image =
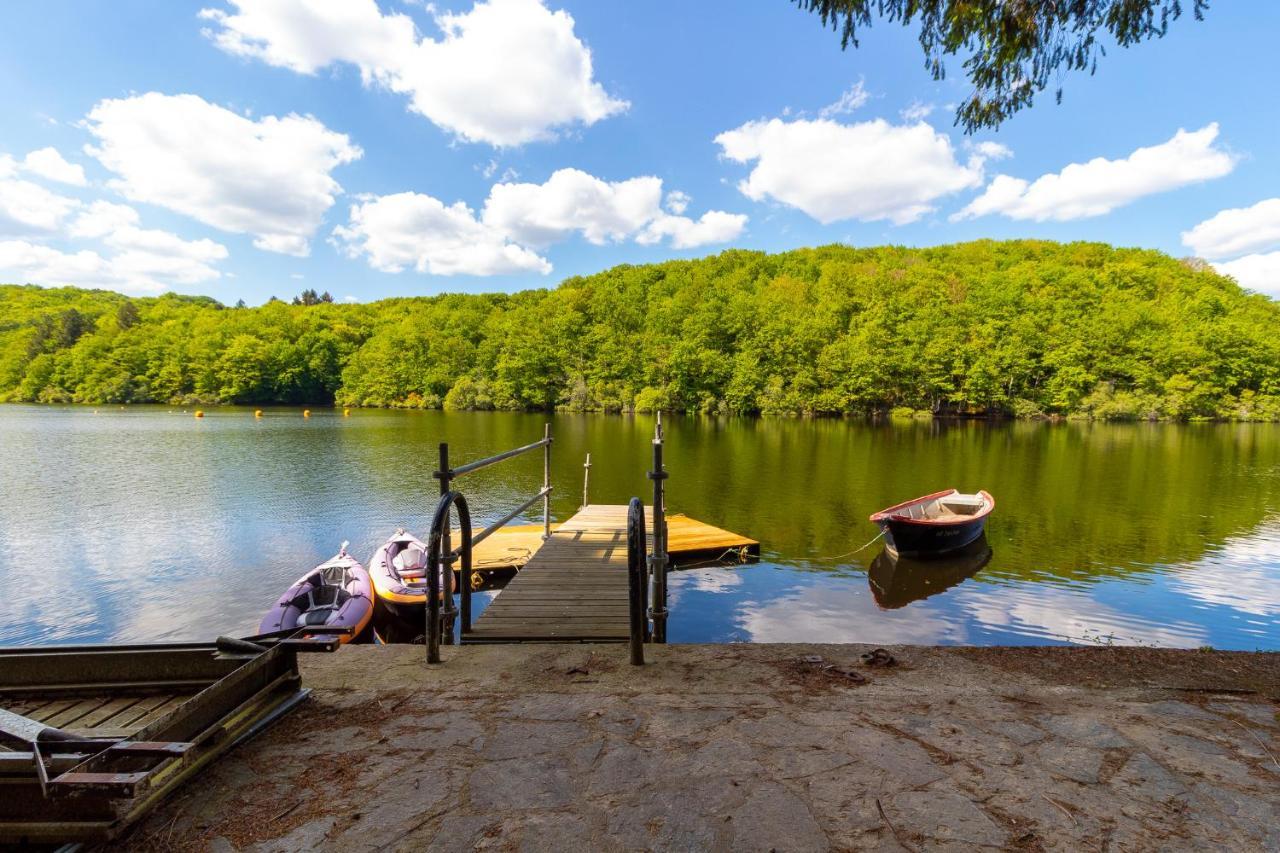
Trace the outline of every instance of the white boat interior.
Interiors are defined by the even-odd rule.
[[[977,515],[987,507],[987,499],[979,494],[966,494],[955,492],[948,495],[913,504],[898,510],[894,514],[913,519],[934,520],[956,520]]]

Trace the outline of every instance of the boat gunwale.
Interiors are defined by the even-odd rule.
[[[979,490],[977,494],[984,498],[984,507],[972,516],[967,516],[960,519],[916,519],[893,513],[906,507],[960,493],[958,489],[954,488],[915,498],[889,507],[872,514],[869,518],[872,522],[880,524],[889,522],[929,527],[961,526],[985,519],[995,509],[995,498],[985,490]]]

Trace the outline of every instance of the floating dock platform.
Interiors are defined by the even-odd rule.
[[[760,545],[758,541],[682,515],[667,515],[668,553],[673,561],[695,558],[712,559],[733,553],[758,555]],[[512,572],[523,568],[544,545],[543,525],[507,525],[474,547],[473,570],[479,576],[492,572]],[[566,523],[580,524],[587,512],[616,511],[625,516],[626,506],[593,505],[583,509]],[[565,524],[552,524],[553,533],[563,528]],[[651,520],[646,509],[646,524]]]
[[[475,550],[474,567],[493,571],[495,560],[519,554],[523,559],[520,570],[461,638],[463,643],[556,642],[625,642],[629,639],[626,505],[589,505],[555,528],[547,540],[542,539],[542,526],[516,528],[490,536]],[[759,542],[680,515],[667,517],[668,552],[672,557],[698,555],[716,557],[730,552],[758,553]],[[645,508],[645,529],[652,531],[651,511]]]

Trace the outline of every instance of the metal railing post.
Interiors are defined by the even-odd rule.
[[[591,455],[588,451],[584,465],[583,498],[580,508],[586,508],[589,504],[589,480],[591,465]]]
[[[445,598],[452,603],[452,564],[457,556],[461,556],[463,581],[469,588],[472,563],[472,539],[469,509],[465,499],[460,493],[450,491],[441,497],[432,520],[428,542],[426,622],[426,640],[428,664],[440,663],[440,646],[447,627],[450,644],[453,624],[450,615],[451,608],[442,612],[441,603]],[[461,542],[459,555],[442,549],[449,536],[451,511],[456,507],[459,519]],[[464,630],[470,631],[470,599],[469,591],[463,594]]]
[[[645,579],[645,538],[643,506],[639,498],[633,497],[628,505],[627,528],[628,590],[629,594],[629,633],[630,661],[632,665],[644,665],[644,642],[646,638],[646,621],[644,601]]]
[[[550,514],[551,466],[551,444],[552,440],[550,423],[545,423],[544,428],[544,464],[543,505],[544,525],[543,540],[549,539],[551,530]]]
[[[666,542],[667,534],[665,514],[665,481],[668,476],[663,463],[663,449],[664,435],[659,411],[653,441],[653,468],[648,475],[653,482],[653,503],[651,508],[652,524],[652,551],[648,561],[650,574],[649,617],[652,622],[652,638],[654,642],[666,643],[667,601],[667,569],[668,559]]]
[[[443,571],[447,572],[448,577],[444,579],[442,587],[444,594],[442,616],[449,629],[442,640],[446,645],[453,644],[453,635],[452,626],[457,613],[453,600],[453,560],[448,557],[452,552],[451,541],[451,532],[446,522],[442,540],[443,553],[446,557]],[[439,446],[439,465],[440,493],[442,498],[451,492],[452,472],[449,466],[449,449],[447,443],[442,442]]]

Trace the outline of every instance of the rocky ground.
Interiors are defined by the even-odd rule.
[[[369,646],[304,657],[304,680],[315,692],[299,709],[193,782],[118,843],[119,849],[286,850],[314,849],[571,850],[704,849],[1065,850],[1280,850],[1280,655],[1139,649],[964,649],[895,647],[867,662],[869,647],[756,645],[649,647],[646,667],[629,667],[623,646],[446,647],[444,665],[427,669],[422,647]]]

